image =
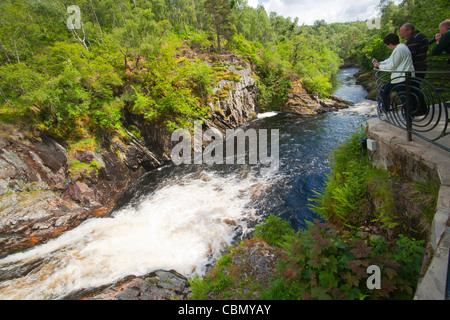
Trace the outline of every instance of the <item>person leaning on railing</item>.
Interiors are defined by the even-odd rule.
[[[400,29],[400,36],[408,41],[406,43],[412,54],[412,57],[415,71],[427,71],[427,55],[429,44],[429,40],[424,34],[419,31],[415,29],[414,25],[410,23],[405,23]],[[425,73],[419,73],[416,73],[416,77],[424,79],[425,77]]]
[[[435,35],[433,39],[428,42],[431,44],[435,42],[438,43],[433,47],[432,51],[432,56],[438,55],[445,51],[450,54],[450,19],[448,19],[444,21],[439,25],[439,33]],[[448,62],[450,63],[450,59]]]
[[[390,57],[386,61],[378,62],[375,58],[373,61],[374,68],[379,68],[379,70],[391,72],[391,81],[382,88],[382,95],[383,109],[386,113],[389,109],[390,94],[392,90],[405,91],[405,72],[412,72],[411,76],[415,76],[414,71],[415,71],[412,59],[412,55],[409,49],[405,44],[401,43],[397,34],[389,33],[383,40],[386,46],[393,51]]]

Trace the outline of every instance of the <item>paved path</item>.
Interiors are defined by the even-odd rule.
[[[429,140],[434,141],[450,150],[450,124],[448,124],[449,113],[443,105],[435,105],[432,112],[431,112],[425,116],[416,116],[413,121],[413,131],[419,135],[414,134],[414,136],[422,136]],[[403,129],[406,130],[406,124],[401,111],[391,111],[388,115],[381,115],[382,120],[390,122]],[[406,137],[406,131],[403,133]]]

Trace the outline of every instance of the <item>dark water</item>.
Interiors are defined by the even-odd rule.
[[[326,175],[330,170],[330,157],[334,148],[346,141],[351,134],[359,127],[365,123],[365,117],[328,115],[316,116],[300,116],[281,114],[274,117],[259,121],[255,125],[263,127],[280,127],[280,167],[279,171],[280,179],[266,197],[265,206],[259,208],[263,214],[273,213],[289,221],[296,228],[306,227],[305,220],[310,221],[318,217],[309,209],[310,200],[314,195],[314,191],[322,192]]]

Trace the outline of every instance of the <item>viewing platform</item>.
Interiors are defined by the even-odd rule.
[[[391,73],[377,71],[377,104],[378,118],[374,118],[368,121],[368,132],[367,137],[376,143],[370,144],[369,153],[372,164],[396,172],[417,182],[426,177],[440,186],[438,200],[422,269],[422,276],[419,281],[414,300],[450,300],[450,273],[449,264],[450,232],[450,134],[449,123],[450,89],[447,79],[450,71],[436,72],[427,72],[425,80],[407,72],[399,76],[407,80],[394,86],[394,90],[387,95],[383,91],[385,85],[391,81]]]

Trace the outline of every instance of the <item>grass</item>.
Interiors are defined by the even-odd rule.
[[[22,126],[24,125],[29,126],[34,122],[30,114],[28,107],[22,106],[21,104],[9,103],[2,103],[0,106],[0,123],[18,125]]]
[[[424,220],[427,225],[431,225],[436,211],[437,203],[439,195],[440,187],[439,185],[432,181],[428,178],[423,178],[422,181],[416,182],[412,185],[418,193],[416,195],[414,200],[419,203],[422,211]]]

